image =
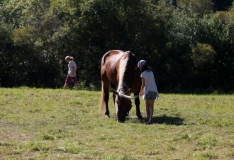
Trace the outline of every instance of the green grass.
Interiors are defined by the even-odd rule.
[[[131,160],[144,160],[148,159],[163,160],[168,159],[173,160],[196,159],[194,160],[234,159],[234,95],[202,95],[160,94],[160,99],[155,102],[154,116],[152,125],[146,125],[137,119],[135,112],[135,107],[133,107],[128,118],[125,123],[118,123],[114,116],[113,100],[110,98],[110,106],[111,118],[107,118],[102,114],[99,113],[99,106],[100,92],[83,90],[79,91],[74,90],[50,89],[20,88],[11,89],[5,88],[0,88],[0,159],[28,159],[33,160],[56,159],[78,159]],[[146,118],[145,107],[141,98],[141,113]]]

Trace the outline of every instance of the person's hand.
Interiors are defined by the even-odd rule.
[[[142,91],[140,91],[139,95],[142,96],[144,95],[144,92]]]

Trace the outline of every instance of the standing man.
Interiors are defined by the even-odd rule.
[[[74,61],[74,58],[71,56],[67,56],[66,55],[65,60],[68,64],[68,72],[65,82],[63,89],[64,87],[64,89],[67,88],[68,85],[71,81],[72,80],[75,85],[78,91],[79,87],[76,76],[77,65],[76,64]]]

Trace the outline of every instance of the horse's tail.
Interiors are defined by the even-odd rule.
[[[100,113],[104,113],[105,112],[105,108],[104,95],[104,90],[102,85],[102,89],[100,101],[99,111]]]

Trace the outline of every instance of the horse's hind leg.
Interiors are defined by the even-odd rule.
[[[109,117],[110,112],[109,111],[108,105],[109,97],[109,79],[108,78],[104,78],[102,82],[103,97],[105,105],[106,111],[105,110],[105,115]]]

